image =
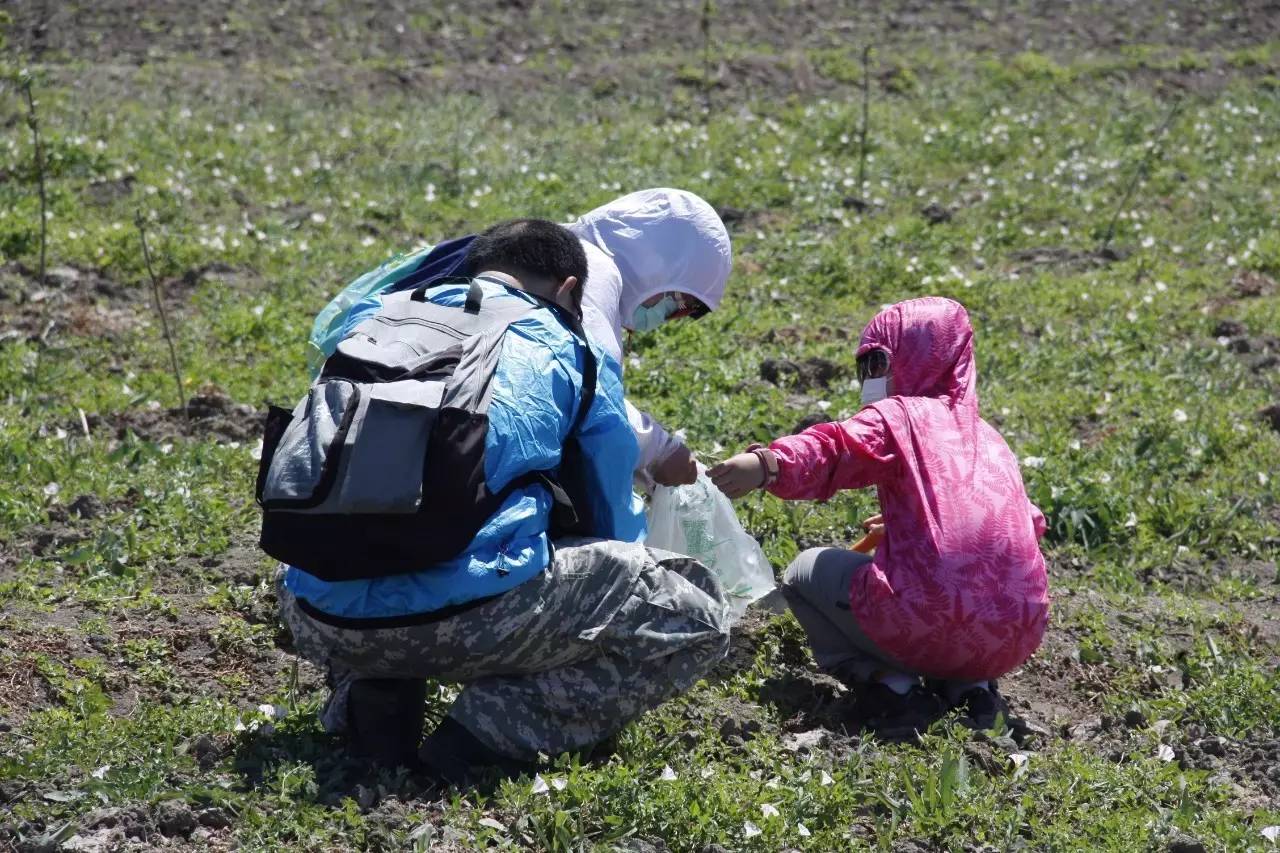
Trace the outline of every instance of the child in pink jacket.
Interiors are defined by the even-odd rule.
[[[1028,500],[1016,460],[1001,436],[979,416],[972,329],[964,306],[949,299],[930,297],[901,302],[879,313],[865,328],[856,354],[865,406],[848,421],[821,424],[733,457],[711,470],[712,479],[732,498],[762,486],[783,499],[829,499],[837,490],[876,486],[883,519],[883,538],[871,557],[843,548],[812,549],[798,556],[787,570],[782,590],[811,643],[818,665],[861,690],[855,712],[865,726],[889,738],[923,730],[948,707],[960,708],[981,728],[991,727],[998,715],[1010,716],[993,680],[1024,663],[1040,645],[1049,610],[1045,564],[1037,542],[1045,530],[1044,516]]]

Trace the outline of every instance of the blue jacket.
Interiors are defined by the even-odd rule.
[[[425,613],[505,592],[541,573],[551,560],[548,534],[551,499],[544,486],[536,485],[515,491],[483,527],[461,557],[413,573],[368,580],[325,582],[295,567],[288,568],[284,584],[296,596],[327,615],[359,619],[398,617]],[[494,378],[486,447],[486,482],[494,493],[525,472],[554,469],[577,410],[583,365],[581,344],[547,307],[514,323],[507,334]],[[587,463],[592,515],[601,538],[642,542],[645,532],[643,502],[632,492],[632,477],[638,450],[624,407],[619,365],[592,343],[599,370],[594,402],[581,427],[579,439]],[[450,284],[432,289],[427,297],[437,304],[462,306],[467,286]],[[343,327],[343,335],[382,304],[381,294],[362,300],[349,314]],[[519,291],[482,280],[486,299],[532,299]]]

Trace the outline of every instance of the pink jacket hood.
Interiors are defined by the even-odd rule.
[[[973,332],[965,307],[953,300],[940,297],[925,297],[897,303],[880,312],[865,327],[856,353],[858,357],[875,348],[884,349],[889,356],[893,393],[898,396],[944,398],[953,406],[962,406],[977,414],[976,371],[973,352]]]

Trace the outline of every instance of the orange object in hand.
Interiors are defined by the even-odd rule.
[[[861,553],[872,553],[884,538],[885,528],[883,521],[883,516],[878,514],[864,521],[863,526],[868,532],[850,548]]]

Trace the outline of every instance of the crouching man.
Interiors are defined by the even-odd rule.
[[[429,283],[413,292],[374,297],[351,313],[342,341],[304,402],[268,429],[258,496],[264,508],[263,548],[289,564],[278,575],[279,603],[300,655],[327,669],[332,692],[321,716],[327,731],[346,734],[353,748],[380,765],[418,766],[442,782],[468,785],[493,769],[505,775],[532,769],[539,754],[587,751],[651,708],[691,686],[727,652],[726,598],[716,578],[695,560],[645,548],[643,510],[631,487],[637,452],[616,368],[582,334],[579,311],[588,265],[580,242],[564,227],[529,218],[493,226],[467,250],[474,279]],[[427,678],[465,685],[439,728],[421,740]]]

